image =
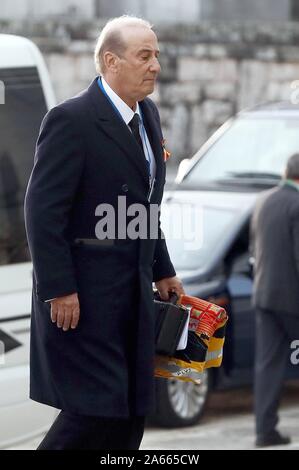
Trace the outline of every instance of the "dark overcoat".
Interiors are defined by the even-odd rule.
[[[255,206],[251,222],[251,249],[255,260],[254,267],[254,278],[253,301],[255,307],[261,309],[299,316],[299,193],[297,189],[283,181],[281,185],[261,194]]]
[[[163,156],[162,135],[158,112],[153,102],[148,98],[140,103],[145,126],[156,160],[156,181],[150,202],[148,198],[149,186],[146,162],[141,149],[126,125],[98,86],[97,78],[81,94],[56,106],[44,118],[37,144],[34,164],[25,199],[25,215],[27,235],[33,262],[33,293],[31,331],[31,352],[30,397],[34,400],[74,413],[114,417],[126,417],[130,415],[144,415],[153,409],[154,397],[153,359],[154,355],[154,316],[152,290],[152,282],[175,275],[160,227],[159,238],[133,239],[119,235],[117,223],[115,240],[100,244],[94,232],[99,218],[96,209],[100,204],[110,204],[115,210],[117,220],[119,196],[126,196],[127,207],[138,202],[145,207],[148,220],[151,204],[160,205],[165,181],[165,164]],[[78,291],[81,312],[78,328],[64,332],[51,322],[49,299],[70,294]],[[133,219],[128,216],[126,223]]]

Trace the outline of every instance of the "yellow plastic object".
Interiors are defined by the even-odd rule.
[[[159,377],[171,379],[175,379],[200,384],[204,369],[212,367],[220,367],[222,362],[223,354],[223,347],[225,339],[225,329],[228,318],[227,314],[224,308],[210,302],[194,297],[184,295],[179,297],[177,304],[183,305],[190,308],[190,319],[188,327],[188,342],[187,347],[183,352],[178,351],[174,357],[158,355],[155,358],[155,377]],[[191,342],[196,345],[193,349]],[[195,356],[197,360],[193,360]]]

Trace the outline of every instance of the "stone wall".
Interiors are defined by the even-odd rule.
[[[174,23],[178,21],[191,24],[197,24],[199,20],[220,20],[224,21],[247,20],[269,21],[276,20],[290,20],[299,0],[188,0],[184,2],[180,0],[65,0],[16,0],[1,0],[0,18],[13,19],[34,18],[65,17],[69,14],[81,18],[108,18],[125,14],[132,14],[145,17],[150,21],[155,23]]]
[[[95,13],[95,0],[50,0],[52,1],[44,0],[1,0],[0,18],[5,19],[25,19],[40,18],[44,19],[52,16],[55,17],[67,17],[67,15],[72,15],[81,18],[93,18]]]
[[[219,0],[202,0],[202,17],[208,20],[215,19],[219,19],[228,21],[232,20],[244,20],[246,19],[263,21],[280,20],[286,20],[290,19],[291,11],[291,5],[292,1],[298,1],[296,0]]]
[[[217,24],[204,22],[197,26],[178,25],[174,27],[162,27],[157,30],[160,41],[162,70],[156,92],[153,97],[159,106],[166,140],[174,156],[171,160],[175,163],[181,158],[191,156],[211,134],[218,127],[227,119],[241,109],[271,100],[290,99],[299,94],[296,88],[299,84],[293,81],[299,80],[299,24],[295,23],[255,24],[251,23]],[[32,26],[27,30],[15,25],[15,31],[30,37],[41,47],[48,65],[58,100],[63,100],[87,86],[95,74],[92,55],[96,36],[100,27],[99,23],[61,24],[48,24],[45,34],[40,24],[37,30]]]

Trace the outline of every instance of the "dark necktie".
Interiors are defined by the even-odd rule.
[[[139,130],[139,116],[136,112],[133,117],[129,123],[128,124],[131,130],[134,137],[141,148],[143,154],[148,168],[149,176],[150,174],[150,166],[149,162],[145,157],[143,145]]]
[[[132,119],[128,124],[131,130],[134,137],[141,148],[143,153],[144,153],[142,140],[140,135],[139,128],[139,115],[136,113],[135,113]]]

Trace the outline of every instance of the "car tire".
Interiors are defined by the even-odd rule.
[[[212,375],[211,370],[206,369],[203,374],[202,383],[198,385],[188,382],[178,380],[164,379],[156,379],[156,412],[152,420],[157,424],[164,427],[181,427],[190,426],[198,423],[206,407],[211,389],[212,385]]]

